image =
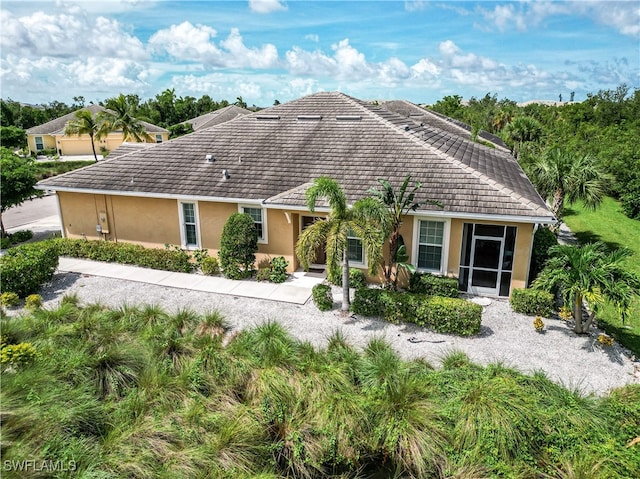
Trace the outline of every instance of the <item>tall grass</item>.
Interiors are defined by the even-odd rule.
[[[57,309],[35,311],[22,317],[1,319],[3,344],[30,342],[40,355],[25,364],[3,364],[0,403],[3,461],[22,461],[30,459],[76,465],[76,471],[53,471],[47,477],[162,478],[382,478],[583,477],[640,478],[640,446],[633,442],[640,432],[640,385],[617,389],[604,398],[585,396],[549,381],[543,373],[526,376],[497,363],[484,367],[473,364],[465,354],[453,350],[442,358],[443,369],[435,369],[424,360],[405,361],[382,339],[372,339],[359,353],[339,331],[332,333],[324,350],[295,340],[274,320],[231,336],[222,314],[214,311],[201,316],[186,310],[170,315],[155,306],[124,306],[111,310],[99,304],[83,306],[71,296]],[[5,477],[42,477],[42,471],[3,471]]]

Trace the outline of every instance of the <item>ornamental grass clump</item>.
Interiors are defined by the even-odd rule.
[[[534,327],[537,332],[542,333],[544,330],[545,324],[543,321],[541,316],[536,316],[533,322]]]
[[[16,293],[12,292],[5,292],[0,295],[0,302],[2,306],[9,307],[13,307],[18,305],[20,301],[19,297]]]
[[[43,299],[41,295],[37,294],[32,294],[28,296],[27,296],[25,300],[25,308],[29,310],[33,310],[41,308],[43,303]]]
[[[601,333],[600,335],[599,333],[597,340],[601,345],[605,346],[610,347],[614,345],[614,338],[607,335],[603,333]]]

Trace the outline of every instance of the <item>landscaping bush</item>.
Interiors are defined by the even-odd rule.
[[[33,237],[33,232],[30,230],[21,230],[11,234],[7,234],[5,237],[1,239],[0,246],[1,249],[6,249],[10,247],[15,244],[22,243],[29,240]]]
[[[255,261],[255,254],[258,249],[257,243],[258,235],[253,219],[249,215],[241,213],[235,213],[228,218],[223,228],[221,239],[219,255],[220,261],[224,276],[230,279],[241,279],[251,276]]]
[[[322,284],[316,284],[312,289],[312,295],[313,301],[320,311],[330,311],[333,307],[333,299],[330,285]]]
[[[60,255],[65,256],[125,264],[130,264],[155,269],[177,272],[193,272],[194,265],[190,260],[190,255],[185,251],[178,249],[145,248],[140,245],[125,243],[118,243],[107,241],[93,241],[78,239],[59,238],[53,241]]]
[[[442,333],[451,333],[465,336],[476,334],[480,331],[482,307],[462,299],[433,296],[422,294],[412,294],[371,288],[357,290],[352,305],[352,311],[363,316],[380,316],[389,321],[396,323],[402,321],[414,323]]]
[[[19,296],[16,293],[12,292],[5,292],[1,294],[0,299],[0,304],[3,306],[7,307],[11,307],[15,306],[19,304],[20,300]]]
[[[56,246],[50,241],[22,245],[9,250],[0,259],[1,292],[10,291],[21,297],[25,297],[30,294],[37,293],[43,283],[51,280],[58,265],[58,254]]]
[[[39,355],[38,351],[29,343],[21,343],[19,344],[3,345],[0,351],[0,363],[4,365],[18,366],[27,364],[36,359]]]
[[[534,235],[532,252],[530,270],[529,281],[530,283],[536,278],[538,274],[543,268],[545,263],[550,256],[549,251],[550,248],[557,245],[558,243],[556,236],[548,227],[541,227],[536,230]]]
[[[365,273],[361,269],[351,268],[349,270],[349,284],[350,288],[360,288],[367,287],[367,282]],[[327,278],[330,283],[337,286],[342,286],[342,269],[339,269],[335,275]]]
[[[281,256],[272,259],[270,265],[270,271],[269,280],[273,283],[281,283],[287,280],[287,274],[286,270],[289,264],[287,260]]]
[[[38,309],[42,307],[43,299],[41,295],[37,294],[32,294],[28,296],[27,296],[25,300],[25,308],[30,310],[34,310]]]
[[[217,258],[209,256],[202,260],[201,269],[203,274],[210,275],[214,276],[220,274],[219,264]]]
[[[516,312],[528,315],[548,317],[552,314],[554,307],[554,298],[552,294],[545,291],[533,289],[513,289],[510,299],[511,308]]]
[[[268,266],[264,267],[259,267],[256,274],[256,280],[259,281],[269,281],[270,279],[271,272],[271,268]]]
[[[413,293],[453,298],[458,298],[460,293],[458,286],[458,279],[440,276],[429,273],[421,273],[417,272],[410,275],[409,286],[408,290]]]

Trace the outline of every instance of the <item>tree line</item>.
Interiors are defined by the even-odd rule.
[[[175,137],[190,131],[180,124],[204,114],[223,108],[232,104],[247,108],[247,104],[240,95],[233,104],[224,99],[218,101],[206,94],[198,98],[187,96],[183,97],[176,94],[175,89],[167,89],[153,97],[143,101],[138,94],[125,94],[99,101],[99,105],[112,109],[121,101],[120,97],[124,97],[128,109],[135,118],[168,129]],[[8,99],[0,99],[0,126],[2,130],[2,145],[8,147],[20,147],[26,145],[26,137],[24,130],[37,126],[87,106],[86,100],[81,96],[76,96],[70,105],[63,102],[53,101],[47,104],[31,105]]]

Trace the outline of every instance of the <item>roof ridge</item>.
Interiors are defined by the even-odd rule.
[[[495,188],[521,203],[536,213],[541,208],[534,203],[498,181],[465,164],[459,160],[426,142],[423,138],[419,138],[416,134],[409,133],[396,125],[377,113],[372,109],[381,107],[364,103],[359,103],[358,100],[340,92],[338,92],[355,105],[366,111],[380,122],[390,126],[395,130],[411,140],[415,143],[429,150],[437,155],[441,155],[452,164],[482,181],[486,184]],[[393,112],[385,110],[390,114],[400,119],[405,120],[417,125],[415,121]],[[457,137],[462,141],[470,143],[475,147],[475,143],[463,137]]]

